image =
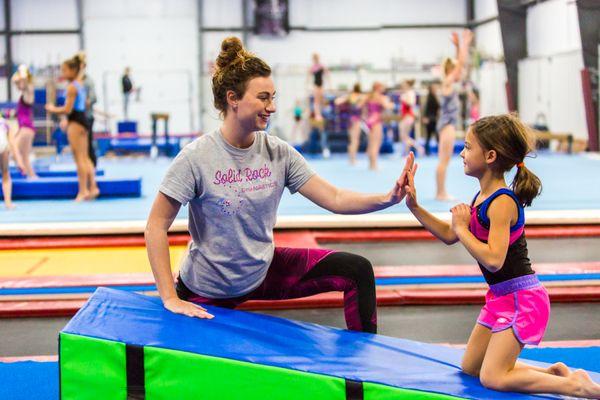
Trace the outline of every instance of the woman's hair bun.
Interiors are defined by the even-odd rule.
[[[221,50],[219,56],[217,57],[216,64],[218,68],[224,68],[234,63],[238,59],[242,62],[248,55],[240,39],[232,36],[224,39],[221,45]]]

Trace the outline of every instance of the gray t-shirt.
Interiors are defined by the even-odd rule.
[[[188,256],[181,265],[180,276],[186,286],[199,295],[211,298],[224,298],[241,296],[250,292],[260,285],[265,277],[274,253],[273,232],[277,210],[285,186],[293,194],[301,188],[314,173],[305,160],[294,148],[278,138],[261,131],[256,133],[254,142],[249,148],[239,149],[228,144],[221,135],[220,130],[202,136],[183,148],[170,167],[159,189],[163,193],[184,205],[189,202],[189,231],[193,239]]]

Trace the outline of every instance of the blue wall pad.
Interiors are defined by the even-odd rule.
[[[76,177],[78,173],[74,170],[42,170],[40,171],[35,171],[38,177],[43,178],[48,178],[71,177]],[[11,169],[10,174],[12,179],[26,179],[26,177],[17,170],[17,171]],[[96,171],[96,176],[105,176],[105,171],[101,169]]]
[[[73,386],[76,382],[64,381],[78,372],[80,379],[97,379],[100,372],[77,353],[64,348],[67,344],[91,342],[86,351],[95,351],[96,357],[114,361],[114,369],[123,369],[126,362],[120,357],[127,357],[127,380],[136,391],[143,390],[143,385],[166,387],[174,383],[160,380],[165,366],[144,358],[157,352],[190,360],[189,369],[198,371],[203,360],[220,360],[224,363],[241,363],[249,368],[262,367],[342,380],[354,390],[364,384],[366,400],[366,388],[373,384],[381,385],[391,391],[407,389],[420,391],[421,398],[437,397],[441,394],[470,399],[529,399],[558,397],[495,392],[482,387],[477,379],[461,373],[459,368],[462,350],[376,335],[360,333],[251,313],[214,307],[205,307],[216,317],[211,320],[204,320],[171,313],[164,308],[161,299],[100,287],[61,332],[59,358],[62,387]],[[199,391],[196,398],[202,398],[203,384],[195,385],[185,378],[188,372],[184,366],[174,375],[186,389]],[[228,381],[239,385],[238,376],[229,375]],[[124,380],[115,372],[117,386]],[[253,381],[247,384],[248,389],[252,389]],[[106,343],[107,354],[101,350]],[[600,378],[596,373],[592,379]],[[273,387],[273,393],[280,389]],[[390,399],[395,397],[376,397]]]
[[[13,199],[56,199],[62,198],[69,199],[73,198],[77,195],[78,185],[77,178],[65,177],[67,178],[41,178],[33,180],[13,180],[12,195]],[[101,193],[101,197],[141,197],[141,178],[121,179],[110,179],[101,177],[97,179],[98,185]],[[0,198],[4,197],[0,189]]]
[[[99,138],[97,141],[97,152],[101,157],[110,151],[117,154],[138,153],[144,153],[149,154],[152,146],[152,142],[150,138],[125,138],[121,139]],[[157,146],[160,153],[173,157],[178,154],[181,148],[180,138],[176,137],[170,137],[167,145],[164,138],[157,138]]]
[[[0,399],[7,400],[59,400],[58,369],[58,363],[52,362],[21,361],[23,362],[5,363],[0,363]]]

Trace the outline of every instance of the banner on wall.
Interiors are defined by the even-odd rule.
[[[289,9],[288,0],[255,0],[254,17],[254,33],[258,35],[273,36],[286,36],[289,32]]]

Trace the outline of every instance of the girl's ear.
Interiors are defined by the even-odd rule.
[[[497,159],[497,154],[495,150],[490,150],[486,152],[485,155],[486,162],[488,165],[494,163]]]

